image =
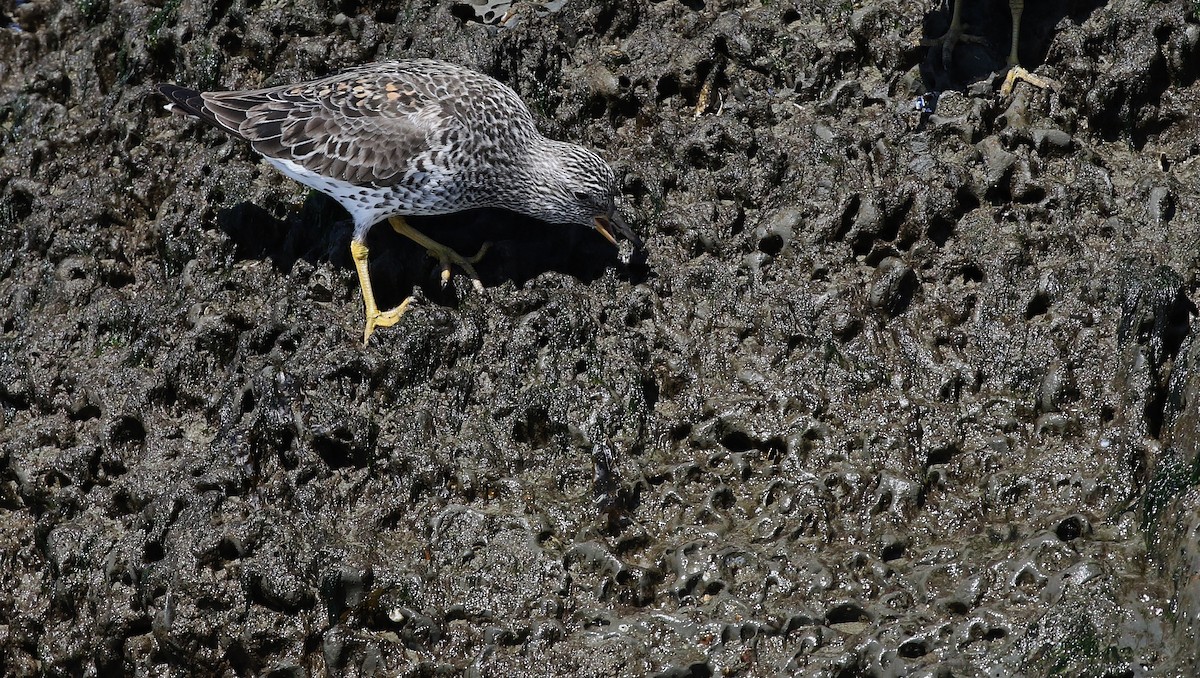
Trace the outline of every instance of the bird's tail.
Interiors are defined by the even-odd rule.
[[[165,106],[166,110],[175,113],[181,113],[199,117],[203,117],[203,101],[198,91],[170,84],[158,84],[154,87],[159,93],[168,99],[170,103]]]
[[[169,84],[158,84],[154,87],[161,95],[168,99],[169,103],[164,108],[172,113],[189,115],[200,118],[205,121],[224,130],[229,131],[216,117],[213,112],[205,106],[205,102],[200,92],[191,89]]]

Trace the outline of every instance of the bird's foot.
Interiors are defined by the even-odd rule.
[[[365,323],[363,344],[367,344],[372,333],[378,327],[389,327],[397,323],[407,310],[414,297],[410,296],[396,307],[387,311],[381,311],[371,302],[365,312]]]
[[[482,292],[483,286],[473,265],[479,262],[490,247],[490,243],[485,243],[473,257],[465,257],[454,250],[431,239],[410,226],[402,217],[391,217],[388,222],[396,232],[412,240],[425,248],[429,255],[438,260],[441,266],[441,280],[443,288],[447,285],[451,276],[451,265],[456,264],[469,275],[476,290]]]
[[[1000,94],[1006,97],[1011,94],[1018,80],[1023,81],[1040,88],[1058,90],[1058,85],[1055,81],[1035,75],[1018,64],[1011,64],[1004,81],[1000,89]]]
[[[414,297],[409,297],[396,307],[387,311],[381,312],[376,303],[370,278],[368,265],[369,251],[365,244],[356,240],[351,240],[351,253],[359,280],[364,306],[365,323],[363,339],[364,347],[368,342],[370,337],[377,327],[389,327],[395,324],[405,312],[412,301]]]
[[[449,283],[451,276],[451,264],[456,264],[470,276],[473,286],[477,292],[483,292],[483,287],[478,275],[475,270],[473,265],[481,260],[492,244],[485,242],[477,253],[471,257],[464,257],[451,248],[443,246],[436,248],[426,248],[429,255],[437,259],[442,267],[441,284],[443,288]]]

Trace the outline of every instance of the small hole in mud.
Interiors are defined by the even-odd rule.
[[[123,489],[119,489],[112,496],[109,514],[111,516],[129,515],[137,512],[141,508],[135,504],[133,499],[127,491]]]
[[[980,201],[970,189],[965,186],[961,186],[956,193],[955,197],[958,205],[958,214],[965,214],[979,207]]]
[[[464,3],[457,3],[451,6],[450,11],[452,16],[464,22],[475,21],[476,19],[476,12],[470,4]]]
[[[1047,296],[1043,294],[1036,294],[1030,301],[1027,307],[1025,315],[1027,321],[1035,317],[1043,315],[1047,313],[1049,308],[1049,300]]]
[[[739,234],[743,231],[745,224],[745,214],[739,211],[734,217],[730,225],[731,233],[735,235]]]
[[[1082,520],[1078,516],[1073,516],[1062,521],[1057,527],[1055,531],[1057,537],[1064,542],[1069,542],[1083,535],[1084,527]]]
[[[734,452],[743,452],[754,448],[753,440],[745,433],[740,431],[733,431],[726,435],[721,440],[721,445]]]
[[[606,100],[602,97],[598,96],[590,97],[585,107],[585,114],[588,118],[595,119],[600,119],[606,116],[608,106]]]
[[[114,447],[132,444],[140,444],[145,440],[146,432],[142,423],[137,419],[131,416],[123,416],[116,420],[113,424],[110,430],[110,442]]]
[[[883,561],[888,562],[901,558],[905,552],[905,546],[901,543],[894,543],[886,546],[881,553],[881,557]]]
[[[648,409],[652,409],[658,401],[660,393],[659,385],[652,379],[644,379],[642,385],[644,399]]]
[[[905,658],[912,659],[922,657],[928,653],[927,646],[923,640],[908,640],[901,644],[897,651],[900,656]]]
[[[784,241],[780,235],[776,234],[770,234],[761,239],[758,245],[758,249],[765,253],[773,256],[779,254],[783,247]]]
[[[982,282],[984,279],[984,273],[980,268],[972,264],[966,264],[960,270],[960,274],[964,281],[971,282]]]
[[[944,609],[949,613],[956,615],[965,615],[969,610],[967,604],[960,600],[950,600],[945,603]]]
[[[829,611],[826,616],[826,621],[828,625],[843,623],[868,622],[870,618],[861,606],[851,603],[848,603],[836,606]]]
[[[229,537],[225,537],[220,540],[217,548],[218,554],[221,559],[225,561],[231,561],[240,557],[240,550],[234,542]]]
[[[842,211],[837,231],[834,235],[834,240],[842,240],[850,231],[853,227],[861,205],[861,197],[857,194],[853,194],[847,201]]]
[[[938,247],[944,247],[953,234],[956,224],[952,220],[936,218],[932,220],[927,233],[928,238]]]
[[[958,450],[953,447],[943,447],[931,451],[927,457],[929,466],[948,463]]]
[[[667,75],[659,79],[656,87],[658,94],[658,100],[661,101],[676,95],[679,93],[679,82],[675,75]]]
[[[1037,581],[1035,576],[1027,569],[1022,569],[1013,580],[1018,587],[1032,587],[1036,585]]]
[[[336,469],[361,465],[361,455],[355,453],[346,442],[347,431],[339,430],[331,434],[314,437],[312,444],[313,449],[320,458],[331,468]]]
[[[515,422],[513,428],[512,437],[517,442],[526,444],[534,448],[544,447],[551,442],[553,435],[553,425],[549,418],[548,414],[544,409],[535,407],[527,411],[524,418]]]
[[[723,511],[732,507],[735,502],[735,498],[732,491],[727,486],[714,491],[710,498],[710,505],[717,510]]]
[[[155,541],[151,541],[146,544],[144,556],[145,562],[156,562],[162,560],[165,554],[161,543]]]
[[[15,224],[25,220],[31,216],[33,212],[33,198],[31,194],[15,189],[8,196],[6,208],[0,212],[0,223],[8,222]]]
[[[101,412],[99,408],[92,404],[87,404],[74,413],[70,415],[70,419],[74,421],[86,421],[98,418],[101,416]]]

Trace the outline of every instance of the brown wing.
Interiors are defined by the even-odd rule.
[[[256,151],[268,157],[287,159],[317,173],[361,185],[386,185],[399,182],[411,161],[430,150],[431,139],[442,145],[457,137],[463,123],[456,116],[447,114],[444,104],[447,83],[430,82],[428,74],[415,73],[383,64],[348,71],[313,82],[249,91],[200,93],[164,84],[158,89],[180,108],[251,142]]]

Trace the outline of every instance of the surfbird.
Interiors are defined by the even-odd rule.
[[[465,257],[415,230],[405,220],[405,216],[446,214],[479,207],[503,208],[550,223],[577,224],[593,228],[615,245],[614,230],[641,247],[641,242],[615,211],[616,182],[611,167],[597,154],[578,145],[549,139],[537,131],[530,111],[512,89],[493,78],[454,64],[428,59],[414,59],[367,64],[313,81],[248,91],[201,92],[169,84],[157,84],[157,90],[169,100],[168,110],[196,116],[249,143],[265,160],[290,178],[336,199],[350,214],[355,225],[350,246],[365,307],[364,345],[376,327],[393,326],[410,306],[412,295],[392,310],[382,311],[376,305],[368,269],[367,232],[385,218],[394,230],[418,243],[441,263],[443,285],[449,280],[451,264],[459,265],[481,289],[473,264],[484,254],[487,244],[473,257]]]

